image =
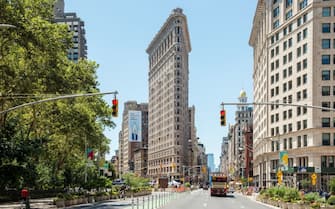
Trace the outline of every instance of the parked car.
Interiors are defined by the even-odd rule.
[[[113,179],[112,185],[118,185],[122,186],[126,184],[125,183],[122,179],[115,179],[114,181]]]

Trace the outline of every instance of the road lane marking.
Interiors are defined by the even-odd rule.
[[[207,207],[207,203],[205,203],[202,205],[206,208]]]

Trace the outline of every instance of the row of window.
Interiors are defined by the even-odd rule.
[[[307,135],[302,135],[304,136],[297,136],[296,140],[296,144],[297,148],[303,147],[307,147],[308,145],[308,139]],[[282,146],[283,150],[292,149],[293,149],[293,138],[291,137],[287,138],[284,138],[282,142]],[[272,141],[271,144],[271,152],[280,151],[280,141]]]
[[[280,12],[279,6],[275,6],[272,12],[273,19],[274,19],[272,28],[275,29],[279,27],[280,25],[279,19],[278,19]],[[303,9],[304,8],[308,5],[308,1],[307,0],[303,0],[299,2],[299,10]],[[291,18],[293,15],[292,10],[288,10],[285,15],[285,19],[287,20]],[[286,2],[286,8],[290,7],[292,4],[292,0]],[[301,22],[300,23],[298,22],[298,26],[300,26]],[[301,20],[298,19],[298,21],[301,21]],[[276,5],[275,3],[274,5]]]
[[[334,162],[335,156],[321,156],[321,168],[333,168],[335,167],[335,163]]]
[[[331,133],[322,133],[322,145],[325,146],[329,146],[331,145]],[[334,145],[335,147],[335,132],[333,135],[333,141],[332,145]]]
[[[303,84],[307,84],[307,74],[304,74],[304,75],[297,77],[297,87],[301,86]],[[284,83],[283,84],[283,93],[288,92],[286,91],[292,90],[293,86],[292,84],[292,80],[289,81]],[[271,89],[271,97],[273,97],[279,95],[279,86],[275,86],[277,87]],[[306,90],[303,90],[304,99],[306,95],[306,99],[307,97],[307,90],[305,89]],[[289,98],[288,101],[289,102],[291,103],[292,102],[292,98]],[[271,76],[271,83],[273,80],[273,76]],[[286,99],[283,99],[283,102],[286,102]],[[278,75],[280,74],[275,74]],[[326,89],[325,90],[326,92]]]

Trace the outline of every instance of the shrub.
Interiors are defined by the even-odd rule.
[[[300,199],[299,193],[297,189],[293,188],[287,188],[285,189],[284,200],[286,202],[294,202]]]
[[[331,195],[327,201],[328,204],[331,205],[335,205],[335,196],[332,195],[332,197]]]
[[[313,193],[309,193],[305,195],[304,194],[304,198],[307,202],[312,203],[317,202],[315,201],[319,199],[319,194],[316,192]]]
[[[330,181],[330,192],[335,195],[335,178],[332,178]]]

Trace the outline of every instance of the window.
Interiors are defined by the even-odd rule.
[[[283,72],[283,78],[286,78],[287,76],[287,69],[284,69]],[[334,79],[335,77],[335,69],[334,71]]]
[[[303,39],[307,38],[307,32],[308,34],[307,29],[306,27],[303,31]]]
[[[307,43],[303,45],[303,54],[307,53]]]
[[[284,41],[283,44],[283,50],[285,51],[287,48],[287,41]]]
[[[292,47],[292,38],[288,39],[288,46],[289,48]]]
[[[322,49],[330,49],[330,43],[331,45],[330,40],[330,39],[322,39]]]
[[[304,59],[303,62],[303,69],[306,69],[307,67],[307,59]]]
[[[322,55],[322,64],[327,65],[325,64],[330,64],[330,55]]]
[[[322,70],[322,80],[330,80],[330,70]]]
[[[288,61],[291,62],[292,60],[292,53],[291,51],[288,55]]]
[[[293,23],[289,24],[288,29],[289,34],[291,32],[292,32],[293,25],[291,24]]]
[[[307,82],[307,74],[304,74],[303,77],[303,84],[306,84]]]
[[[276,18],[279,14],[279,7],[276,7],[273,11],[273,17]]]
[[[292,10],[289,10],[286,14],[286,18],[285,16],[286,20],[287,20],[292,17]]]
[[[298,121],[297,124],[297,130],[300,130],[301,128],[301,121]]]
[[[322,107],[326,108],[330,108],[330,102],[322,102]],[[323,109],[322,108],[322,112],[329,112],[329,110]]]
[[[329,7],[323,7],[322,10],[322,16],[325,17],[329,17],[331,14],[331,8]]]
[[[292,138],[290,136],[289,141],[289,149],[292,149]]]
[[[297,50],[297,57],[300,57],[301,55],[301,47],[298,47]]]
[[[306,129],[307,127],[307,120],[303,120],[303,129]]]
[[[301,62],[298,62],[297,65],[297,72],[301,71]]]
[[[300,42],[301,40],[301,32],[297,33],[297,42]]]
[[[284,150],[288,149],[287,148],[287,139],[285,137],[284,142]]]
[[[297,77],[297,86],[300,86],[301,84],[301,77]]]
[[[276,20],[273,24],[273,29],[275,29],[279,27],[279,20]]]
[[[283,65],[287,63],[287,55],[284,55],[283,58]]]
[[[331,28],[330,23],[322,23],[322,32],[325,33],[330,33],[330,26]]]
[[[297,139],[297,147],[301,147],[301,136],[298,136]]]
[[[293,0],[285,0],[285,4],[286,8],[287,8],[291,6],[292,6],[292,4]]]
[[[307,147],[308,143],[307,135],[302,136],[304,137],[304,147]]]
[[[322,118],[322,127],[330,127],[330,118]]]
[[[301,91],[297,92],[297,101],[300,101],[301,99],[301,92],[299,92]]]
[[[322,96],[330,96],[330,86],[322,86]]]
[[[297,116],[301,115],[301,108],[299,107],[297,107]]]
[[[330,144],[330,133],[322,133],[322,145],[325,146],[329,146]]]
[[[308,1],[307,0],[303,0],[299,2],[299,8],[300,10],[306,7],[308,3]]]

